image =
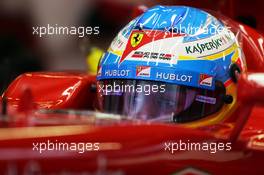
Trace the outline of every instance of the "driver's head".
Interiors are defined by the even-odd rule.
[[[234,70],[245,71],[246,67],[241,50],[234,34],[220,21],[206,12],[198,9],[182,6],[157,6],[150,9],[140,16],[133,20],[119,32],[111,44],[108,50],[103,56],[99,64],[97,77],[98,109],[103,112],[119,114],[131,119],[135,119],[159,121],[172,121],[181,123],[192,122],[207,124],[222,121],[232,112],[236,105],[236,86],[232,76],[234,74]]]

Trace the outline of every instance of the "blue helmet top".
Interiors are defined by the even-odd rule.
[[[224,83],[230,79],[229,70],[231,64],[241,59],[240,51],[233,33],[221,22],[211,15],[204,11],[194,8],[183,6],[156,6],[146,11],[145,13],[133,20],[119,32],[111,44],[108,50],[103,56],[99,64],[97,78],[98,80],[109,79],[139,79],[165,82],[194,87],[214,90],[216,80],[220,81]]]

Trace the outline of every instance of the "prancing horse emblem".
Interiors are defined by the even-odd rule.
[[[131,46],[134,47],[138,46],[142,40],[144,35],[143,33],[133,33],[131,37],[130,43],[131,41]]]

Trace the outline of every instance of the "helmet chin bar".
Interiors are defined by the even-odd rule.
[[[209,90],[202,90],[200,93],[211,98],[211,97],[216,99],[216,104],[213,104],[216,106],[211,106],[210,108],[210,104],[197,102],[198,101],[194,101],[190,107],[186,110],[185,110],[180,113],[173,116],[173,121],[177,123],[184,123],[193,121],[201,119],[210,115],[218,111],[222,108],[225,103],[228,104],[232,103],[233,99],[233,97],[229,95],[226,95],[226,89],[224,85],[221,81],[216,81],[215,91]],[[206,110],[208,108],[211,110]],[[201,94],[196,94],[199,95]]]

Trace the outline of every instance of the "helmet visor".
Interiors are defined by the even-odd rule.
[[[216,88],[214,91],[186,86],[172,84],[160,82],[141,80],[107,79],[109,80],[104,80],[98,81],[97,87],[98,95],[99,95],[97,108],[102,112],[117,114],[123,115],[127,119],[170,122],[172,121],[180,123],[188,122],[200,119],[209,115],[219,110],[224,104],[223,98],[225,94],[225,89],[223,84],[219,82],[216,83]]]

